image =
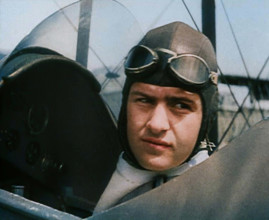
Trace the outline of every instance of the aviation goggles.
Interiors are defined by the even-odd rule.
[[[205,60],[198,56],[193,54],[181,54],[179,55],[172,51],[167,49],[161,48],[152,49],[143,45],[139,45],[132,48],[127,56],[124,66],[126,75],[132,77],[139,77],[148,76],[148,74],[154,74],[154,70],[158,67],[157,66],[160,62],[160,56],[157,54],[161,52],[169,55],[169,59],[168,57],[165,68],[168,68],[169,72],[174,76],[181,82],[188,85],[201,86],[203,87],[206,84],[211,81],[213,84],[217,85],[217,73],[210,70],[208,65]]]

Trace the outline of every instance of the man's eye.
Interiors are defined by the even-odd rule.
[[[182,103],[179,103],[175,104],[175,107],[179,109],[190,109],[190,106],[188,104]]]
[[[145,98],[139,98],[135,101],[142,103],[149,103],[151,101],[149,99]]]

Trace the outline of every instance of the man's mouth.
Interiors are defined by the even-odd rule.
[[[161,147],[165,148],[172,147],[170,146],[172,145],[167,142],[163,140],[157,138],[149,137],[144,137],[146,138],[142,138],[142,142],[143,141],[147,143],[151,146],[154,147]]]

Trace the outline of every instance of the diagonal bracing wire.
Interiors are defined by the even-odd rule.
[[[220,67],[218,65],[218,70],[220,71],[220,75],[222,76],[224,80],[226,85],[227,85],[230,92],[234,101],[238,108],[239,109],[241,110],[241,107],[236,98],[233,91],[232,90],[230,84],[228,84],[224,74],[223,73]],[[241,113],[246,121],[246,122],[248,126],[249,128],[250,126],[250,124],[249,124],[246,116],[244,112],[242,111]]]
[[[258,80],[259,79],[261,75],[269,60],[269,56],[268,56],[263,65],[260,71],[259,72],[259,73],[256,79]],[[260,111],[262,111],[261,113],[263,120],[265,118],[264,114],[261,108],[261,106],[258,107],[260,107]],[[253,111],[249,114],[249,118],[250,118],[254,111]],[[249,93],[246,95],[248,96],[251,94]],[[258,106],[260,104],[258,101]],[[243,128],[244,129],[245,128],[245,124]]]
[[[76,27],[66,14],[63,9],[58,3],[56,0],[53,0],[53,1],[58,8],[59,10],[63,15],[67,21],[76,32],[78,32],[77,28]],[[73,3],[71,4],[75,4],[79,2],[80,1]]]
[[[222,136],[219,142],[220,145],[224,138],[226,136],[239,112],[244,116],[247,126],[250,127],[249,122],[250,121],[248,121],[251,115],[251,112],[248,118],[246,118],[244,113],[242,110],[242,108],[250,94],[251,94],[250,87],[248,93],[244,99],[242,103],[239,107],[232,120]],[[222,5],[232,33],[233,37],[235,41],[243,63],[245,69],[247,74],[248,79],[250,79],[250,75],[244,58],[240,47],[234,31],[229,18],[226,8],[222,0],[221,1]],[[267,59],[261,70],[258,75],[257,79],[259,78],[262,72],[268,61],[268,57]],[[262,117],[264,117],[260,104],[258,100],[258,106]]]
[[[119,73],[117,72],[119,72],[123,62],[124,62],[124,61],[126,57],[124,57],[116,66],[112,71],[112,73],[117,74]],[[116,0],[111,0],[117,3],[123,7],[131,14],[132,14],[135,19],[136,22],[139,23],[136,19],[132,12],[123,4]],[[101,86],[102,86],[102,89],[104,89],[108,84],[110,80],[111,80],[113,79],[106,78],[103,82]],[[120,87],[122,88],[122,86],[118,79],[117,78],[113,78]],[[107,69],[108,73],[109,72],[111,71]]]
[[[233,118],[228,127],[225,131],[218,144],[219,145],[220,145],[227,134],[239,112],[242,111],[242,108],[245,103],[245,102],[250,94],[250,89],[248,93],[245,97],[241,105],[238,109]],[[269,56],[268,55],[267,59],[266,59],[264,64],[259,72],[258,76],[256,77],[257,81],[260,77],[263,71],[269,60]]]
[[[149,25],[148,30],[153,28],[157,23],[163,15],[168,10],[170,6],[175,0],[171,0],[164,8],[159,14],[153,22]]]
[[[183,3],[185,7],[193,22],[196,28],[199,32],[201,32],[196,22],[189,9],[187,5],[184,0],[182,0]]]
[[[224,12],[226,17],[230,28],[234,39],[238,50],[242,61],[248,78],[250,81],[250,74],[245,61],[242,51],[239,45],[239,43],[236,36],[232,25],[228,14],[225,6],[223,2],[223,0],[221,0],[222,8],[223,6]],[[260,105],[259,104],[259,109],[261,113],[262,111]]]
[[[226,17],[230,28],[234,39],[238,50],[242,61],[247,75],[248,77],[249,79],[250,77],[250,76],[245,60],[241,49],[239,45],[239,43],[236,36],[232,25],[228,14],[225,6],[222,0],[221,1],[222,6],[224,10],[224,12]]]

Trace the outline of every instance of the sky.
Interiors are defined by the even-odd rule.
[[[0,51],[9,51],[13,49],[24,36],[28,34],[31,30],[43,20],[50,15],[59,9],[59,7],[63,7],[70,4],[76,1],[72,0],[58,0],[54,1],[52,0],[0,0]]]
[[[240,47],[248,69],[251,75],[256,75],[261,68],[269,54],[269,1],[263,0],[259,1],[247,0],[240,0],[236,1],[228,0],[223,0],[224,3],[230,18],[238,43]],[[219,45],[218,57],[222,62],[223,69],[233,73],[239,71],[240,73],[245,72],[235,42],[232,37],[232,34],[227,21],[222,5],[218,4],[216,9],[217,17],[217,42]]]
[[[219,64],[224,72],[231,74],[244,75],[248,71],[251,76],[255,77],[262,67],[269,54],[269,1],[265,0],[260,0],[256,1],[250,0],[223,0],[236,37],[239,45],[237,46],[235,42],[225,14],[221,0],[216,0],[217,55]],[[77,0],[0,0],[0,52],[6,53],[12,50],[24,36],[28,34],[34,27],[51,14],[59,9],[76,1]],[[118,2],[128,9],[135,17],[141,26],[142,31],[146,32],[150,28],[154,27],[176,20],[181,20],[195,27],[182,1],[176,0],[118,0]],[[200,7],[201,1],[197,0],[185,0],[188,7],[199,27],[201,28],[201,9]],[[267,67],[261,77],[269,79],[268,75],[269,67]],[[246,63],[245,67],[237,47],[240,46],[242,55]],[[158,14],[158,19],[155,18]]]

